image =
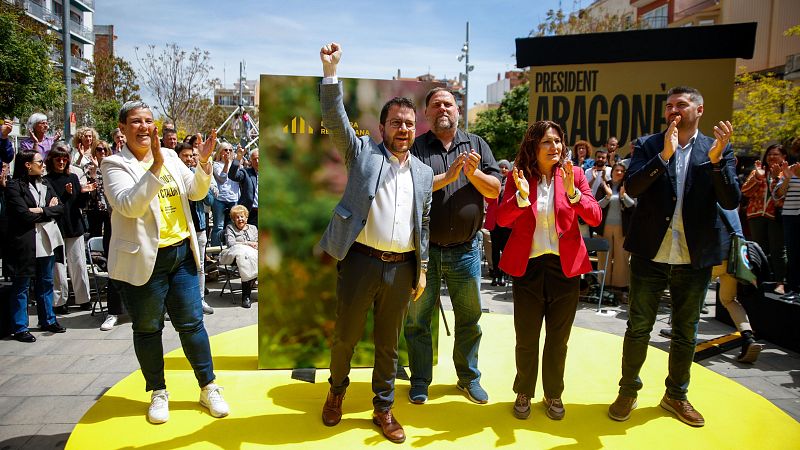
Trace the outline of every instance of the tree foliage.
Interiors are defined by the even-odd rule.
[[[188,52],[174,43],[169,43],[162,47],[149,44],[145,50],[136,47],[136,56],[140,69],[139,74],[143,85],[153,96],[156,100],[155,108],[169,120],[179,126],[198,131],[197,127],[203,122],[197,117],[204,117],[211,103],[202,102],[209,99],[216,80],[210,78],[212,67],[210,60],[210,53],[196,47]]]
[[[471,128],[472,132],[484,138],[490,146],[496,159],[504,159],[513,160],[516,156],[520,141],[524,135],[528,124],[529,84],[526,83],[516,87],[507,93],[498,108],[479,113],[476,122]]]
[[[732,122],[735,131],[732,137],[732,142],[741,147],[751,147],[756,154],[761,151],[765,145],[776,141],[787,144],[800,135],[800,86],[794,85],[791,81],[779,79],[773,74],[760,75],[755,73],[744,73],[738,77],[734,97],[738,104],[733,113]]]
[[[32,112],[38,110],[48,111],[63,102],[64,87],[57,76],[50,60],[50,53],[52,38],[45,33],[41,26],[36,26],[21,9],[0,1],[0,66],[0,117],[26,117]]]
[[[124,59],[120,57],[101,55],[95,55],[95,61],[90,67],[90,71],[94,79],[94,95],[100,101],[108,101],[113,100],[120,104],[133,100],[140,100],[140,87],[133,67]]]
[[[530,31],[529,36],[545,36],[592,33],[602,32],[621,31],[645,28],[646,23],[630,19],[627,15],[607,14],[597,16],[589,13],[585,10],[579,10],[566,15],[562,9],[555,10],[549,9],[545,18],[535,29]]]

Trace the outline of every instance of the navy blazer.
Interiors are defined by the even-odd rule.
[[[230,166],[228,173],[228,178],[239,183],[240,193],[238,204],[244,206],[249,210],[253,209],[253,204],[258,187],[258,175],[256,170],[250,166],[241,170],[238,158],[234,158]]]
[[[734,156],[729,144],[723,151],[723,157],[717,167],[711,164],[707,154],[715,139],[698,132],[691,153],[685,181],[682,212],[685,236],[691,259],[691,265],[695,268],[704,268],[720,264],[719,224],[716,206],[717,202],[725,209],[734,209],[738,206],[741,194],[736,180]],[[625,239],[624,248],[633,254],[652,260],[656,255],[672,219],[677,199],[676,189],[675,154],[665,166],[659,155],[664,146],[665,131],[639,138],[634,143],[634,150],[625,180],[627,194],[639,200]]]
[[[384,145],[375,143],[369,136],[357,137],[345,112],[341,84],[320,84],[320,95],[323,123],[330,132],[335,146],[343,155],[348,171],[348,181],[342,198],[335,208],[333,216],[320,242],[322,249],[338,260],[343,260],[352,245],[366,224],[367,218],[378,187],[384,182],[390,167],[389,154]],[[414,239],[417,264],[416,287],[420,274],[420,262],[428,259],[429,223],[432,194],[433,170],[409,152],[409,160],[414,188]]]

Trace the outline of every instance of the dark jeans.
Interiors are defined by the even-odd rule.
[[[499,264],[501,253],[504,249],[510,236],[511,230],[510,228],[501,227],[497,224],[494,229],[490,231],[492,250],[492,260],[493,270],[492,277],[499,277],[502,273],[499,268]]]
[[[681,401],[686,399],[690,377],[690,368],[693,361],[699,319],[711,273],[712,267],[696,269],[688,265],[673,265],[655,262],[636,255],[631,255],[630,266],[631,270],[629,300],[629,317],[623,345],[622,370],[619,393],[634,398],[643,385],[639,373],[645,361],[651,331],[655,322],[658,304],[664,290],[669,287],[672,304],[672,338],[669,352],[668,375],[665,382],[667,397]]]
[[[478,368],[478,353],[482,332],[478,322],[481,316],[480,281],[481,271],[480,242],[477,236],[469,242],[451,247],[430,246],[426,289],[418,300],[409,306],[404,332],[408,346],[409,366],[411,373],[410,380],[412,385],[430,385],[432,381],[433,349],[431,329],[431,321],[439,299],[441,284],[440,280],[444,278],[450,295],[455,317],[453,359],[460,385],[466,387],[474,383],[479,383],[481,374]]]
[[[215,199],[212,205],[213,215],[213,225],[210,237],[211,242],[210,246],[219,246],[224,237],[224,228],[230,221],[229,213],[231,208],[237,204],[233,201],[224,201],[217,199]]]
[[[768,255],[770,266],[775,276],[775,280],[782,283],[785,279],[786,273],[786,260],[784,236],[784,225],[781,219],[772,219],[765,217],[748,218],[750,233],[750,238],[761,246],[762,250]]]
[[[112,279],[132,321],[134,348],[146,382],[146,391],[165,389],[162,331],[164,326],[164,312],[168,312],[173,326],[179,334],[183,350],[193,369],[199,386],[203,387],[215,379],[208,336],[204,326],[197,268],[188,238],[178,245],[159,249],[153,271],[149,280],[142,287]]]
[[[34,278],[34,291],[36,298],[36,303],[39,327],[56,323],[56,317],[53,311],[53,275],[55,260],[55,256],[35,258],[36,274]],[[14,277],[12,284],[11,298],[12,304],[12,312],[14,324],[12,333],[19,333],[28,331],[28,296],[31,277]]]
[[[787,259],[787,267],[786,274],[787,282],[786,291],[800,292],[800,215],[783,215],[784,238],[786,247]]]
[[[525,274],[521,277],[515,277],[512,290],[514,305],[514,322],[516,334],[516,349],[515,353],[517,372],[513,387],[514,393],[522,393],[534,398],[539,364],[539,342],[543,320],[545,323],[545,342],[542,357],[542,381],[544,394],[548,399],[561,398],[564,388],[564,374],[567,351],[567,344],[575,317],[579,294],[580,276],[569,278],[564,275],[558,255],[544,255],[529,260]]]
[[[336,393],[344,393],[349,383],[350,365],[355,346],[363,335],[369,309],[374,307],[374,342],[375,350],[372,388],[374,393],[373,404],[375,409],[385,411],[391,409],[394,401],[394,387],[397,369],[399,335],[412,292],[416,269],[415,259],[395,263],[386,262],[351,250],[343,260],[338,263],[337,298],[337,315],[331,352],[330,377],[331,390]]]

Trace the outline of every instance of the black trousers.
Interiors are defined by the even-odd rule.
[[[514,322],[516,334],[516,349],[515,353],[517,372],[513,387],[514,392],[534,397],[539,365],[539,344],[541,328],[544,320],[545,326],[545,341],[542,356],[542,381],[544,394],[548,399],[560,398],[564,389],[564,374],[568,340],[575,316],[579,293],[579,276],[568,278],[563,274],[559,256],[551,254],[529,259],[525,274],[521,277],[514,277],[513,290],[514,312]]]
[[[413,259],[402,262],[386,262],[351,250],[338,265],[337,296],[337,316],[331,353],[330,376],[331,391],[343,394],[349,384],[350,365],[355,346],[363,335],[369,309],[374,307],[374,342],[375,350],[372,388],[374,393],[373,404],[376,410],[390,410],[394,400],[394,385],[397,369],[399,335],[411,297],[417,262]]]
[[[510,236],[511,230],[510,228],[503,227],[496,225],[494,229],[490,231],[492,247],[492,268],[493,270],[492,277],[498,277],[502,274],[499,268],[499,264],[501,253],[504,249]]]

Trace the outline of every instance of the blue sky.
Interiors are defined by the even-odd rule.
[[[238,74],[238,61],[245,59],[248,79],[256,79],[260,73],[287,75],[322,75],[318,52],[323,43],[334,41],[342,44],[343,56],[339,72],[344,77],[390,79],[400,69],[402,76],[411,77],[429,72],[439,77],[456,78],[465,65],[457,60],[465,39],[465,23],[470,21],[470,63],[476,67],[470,74],[469,104],[485,100],[487,84],[497,80],[497,74],[515,68],[514,39],[527,36],[545,16],[548,9],[558,8],[559,0],[429,1],[385,2],[377,1],[277,1],[141,0],[101,0],[96,2],[94,24],[113,24],[118,38],[115,44],[116,54],[126,59],[138,70],[134,48],[173,42],[186,49],[196,46],[210,52],[215,76],[231,84]],[[563,0],[564,10],[572,10],[574,1]]]

